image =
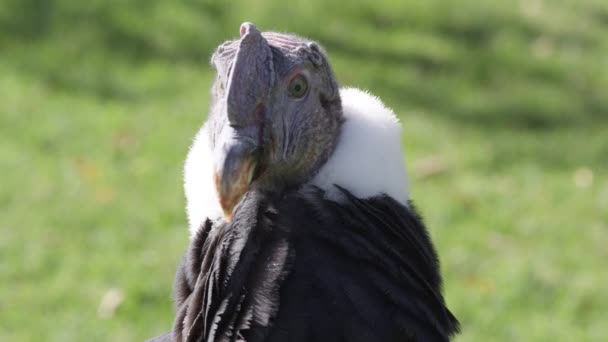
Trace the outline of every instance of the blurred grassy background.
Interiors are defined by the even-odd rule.
[[[448,304],[464,326],[458,341],[606,341],[605,319],[608,312],[608,71],[608,2],[601,0],[478,0],[338,1],[218,1],[0,0],[0,318],[0,341],[138,341],[170,329],[172,317],[171,289],[175,267],[188,242],[181,181],[182,165],[191,139],[205,118],[212,71],[207,61],[215,45],[237,35],[240,22],[252,21],[262,29],[295,32],[317,40],[326,46],[341,84],[366,88],[380,96],[401,115],[414,199],[425,216],[441,258]]]

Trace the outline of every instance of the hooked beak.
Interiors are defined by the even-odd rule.
[[[259,167],[262,148],[263,123],[265,118],[264,100],[269,96],[274,77],[272,58],[272,52],[268,43],[261,33],[253,24],[243,23],[240,29],[240,42],[235,56],[227,85],[226,106],[227,123],[218,137],[215,146],[215,182],[220,203],[226,219],[230,220],[235,208],[254,180]]]
[[[227,125],[219,139],[214,157],[215,163],[215,168],[214,179],[220,203],[226,220],[230,221],[232,217],[234,209],[244,195],[249,189],[255,177],[259,159],[259,131],[253,127],[241,129],[237,130]]]

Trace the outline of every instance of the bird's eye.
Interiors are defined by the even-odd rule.
[[[306,95],[308,89],[308,85],[307,81],[305,77],[301,75],[298,75],[291,81],[288,87],[289,95],[292,97],[297,98],[301,98]]]

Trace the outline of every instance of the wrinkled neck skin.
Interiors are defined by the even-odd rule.
[[[340,122],[338,132],[335,136],[331,136],[332,140],[327,140],[324,144],[324,149],[316,154],[314,159],[308,158],[301,156],[298,162],[294,164],[293,158],[287,159],[279,159],[279,162],[275,162],[263,168],[262,174],[251,184],[251,188],[265,192],[283,193],[283,192],[295,190],[303,184],[310,183],[334,153],[341,135],[341,124]]]
[[[406,206],[409,199],[409,187],[401,143],[401,126],[395,114],[376,97],[366,92],[353,88],[340,89],[344,120],[333,148],[328,149],[328,155],[320,159],[308,176],[302,175],[297,178],[282,178],[280,168],[270,171],[251,186],[266,191],[282,191],[294,189],[306,184],[314,185],[324,190],[327,198],[340,202],[342,194],[334,185],[341,186],[360,198],[369,198],[385,194]],[[213,179],[212,153],[210,131],[211,120],[200,129],[192,145],[185,164],[185,191],[190,232],[192,236],[207,219],[218,221],[224,218]]]

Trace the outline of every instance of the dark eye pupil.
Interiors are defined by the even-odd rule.
[[[305,80],[303,76],[300,75],[293,80],[289,86],[289,90],[290,96],[298,98],[302,97],[306,94],[307,88],[307,83],[306,78]]]

